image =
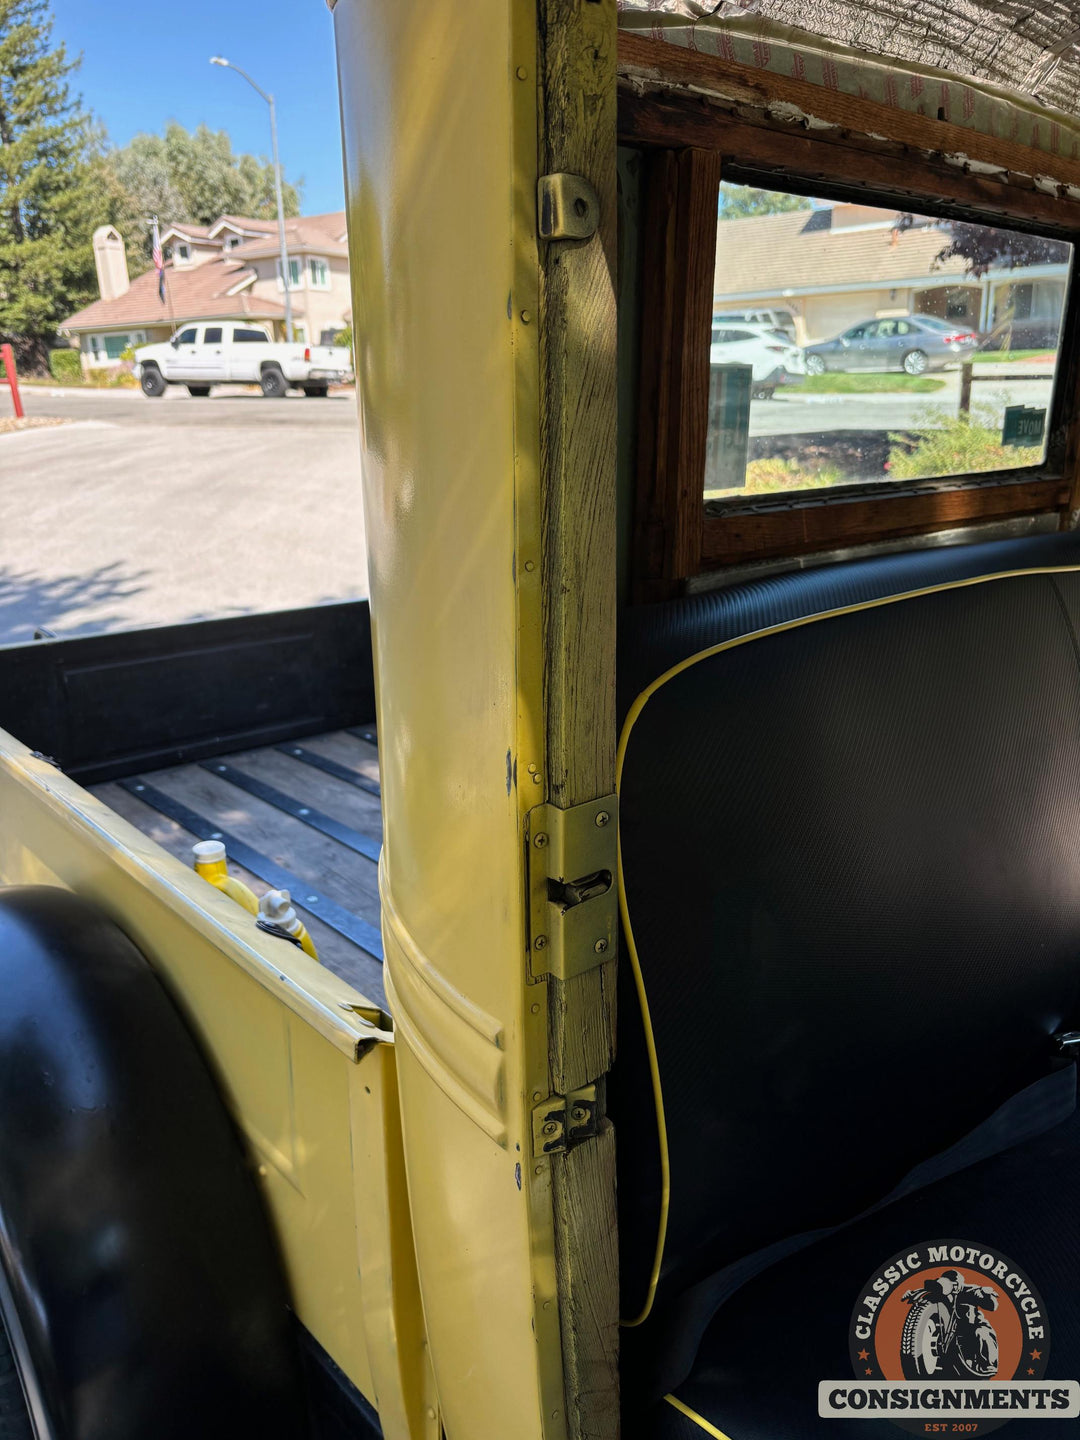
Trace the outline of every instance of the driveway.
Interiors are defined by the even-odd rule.
[[[0,436],[0,644],[31,639],[36,626],[71,635],[309,605],[367,594],[355,397],[350,394],[310,400],[298,395],[274,401],[225,389],[201,400],[175,389],[157,401],[135,392],[62,390],[28,386],[22,391],[28,416],[58,418],[72,423]]]

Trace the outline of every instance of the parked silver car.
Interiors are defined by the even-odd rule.
[[[979,347],[979,335],[963,325],[920,313],[903,317],[871,320],[855,326],[832,339],[804,348],[806,372],[811,375],[832,371],[886,371],[900,369],[913,376],[967,360]]]

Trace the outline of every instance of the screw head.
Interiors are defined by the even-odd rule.
[[[533,844],[537,848],[546,848],[549,843],[549,836],[544,832],[539,832],[534,838]]]
[[[523,324],[527,324],[531,323],[532,317],[531,313],[527,310],[522,310],[520,313],[520,317]]]
[[[606,952],[608,948],[608,943],[606,939],[598,939],[594,945],[594,953],[598,954],[602,954]]]
[[[608,824],[611,818],[609,812],[605,811],[601,811],[597,813],[594,821],[595,825],[602,828]]]
[[[558,1133],[560,1128],[556,1122],[552,1121],[547,1121],[542,1128],[542,1133],[547,1136],[552,1136]]]
[[[517,78],[524,81],[527,77],[527,69],[523,66],[518,66],[516,72]]]
[[[574,1105],[571,1110],[571,1118],[576,1122],[580,1123],[584,1121],[588,1118],[588,1112],[582,1105]]]
[[[540,951],[546,948],[548,941],[546,935],[541,934],[536,937],[534,941],[534,949]]]

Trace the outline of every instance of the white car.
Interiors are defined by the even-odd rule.
[[[789,382],[792,377],[800,378],[806,373],[803,352],[783,331],[764,325],[731,323],[717,318],[713,323],[710,356],[710,365],[740,364],[752,367],[752,398],[769,400],[777,387]]]
[[[163,396],[169,384],[185,384],[192,396],[207,396],[214,385],[258,383],[267,398],[283,398],[290,386],[301,388],[306,396],[326,396],[330,384],[351,378],[351,353],[346,347],[274,342],[266,327],[248,322],[224,321],[185,326],[166,342],[139,347],[135,353],[135,371],[144,394],[151,397]]]

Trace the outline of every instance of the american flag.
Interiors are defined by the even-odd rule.
[[[158,276],[158,289],[160,302],[164,304],[166,299],[165,290],[164,260],[158,224],[155,218],[153,225],[153,237],[152,260]]]

